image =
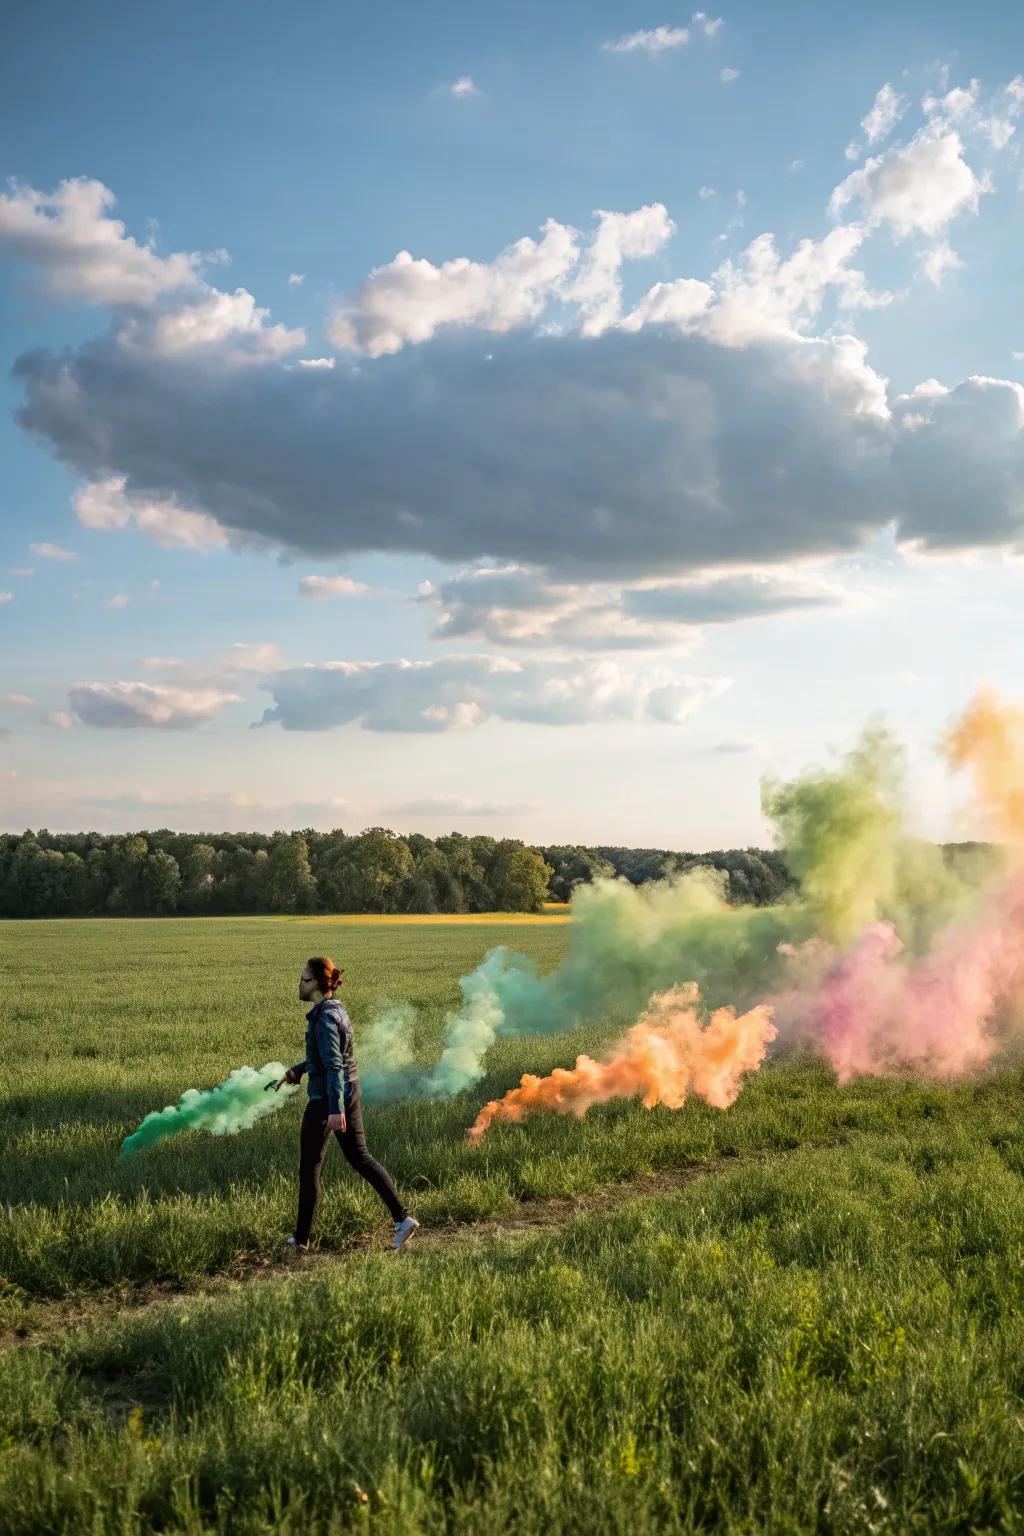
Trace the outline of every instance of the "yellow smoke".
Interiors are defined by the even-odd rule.
[[[1024,848],[1024,711],[1002,703],[994,691],[984,690],[978,692],[962,717],[948,734],[945,743],[946,755],[954,767],[970,770],[973,777],[976,797],[983,812],[998,835],[1019,850]]]

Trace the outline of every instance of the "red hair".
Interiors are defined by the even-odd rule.
[[[331,959],[325,956],[311,957],[307,962],[307,967],[312,973],[316,982],[317,989],[325,995],[337,989],[341,982],[344,973],[336,967]]]

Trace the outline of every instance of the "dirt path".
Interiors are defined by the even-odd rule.
[[[388,1251],[389,1228],[378,1233],[363,1234],[330,1251],[316,1250],[274,1261],[246,1256],[230,1272],[205,1279],[189,1288],[168,1284],[110,1290],[101,1295],[25,1303],[20,1315],[0,1326],[0,1350],[43,1342],[59,1334],[118,1315],[133,1315],[187,1298],[233,1294],[250,1283],[292,1275],[314,1274],[348,1256]],[[735,1162],[730,1158],[679,1169],[670,1169],[571,1198],[524,1200],[498,1218],[421,1228],[396,1257],[396,1262],[413,1263],[418,1253],[436,1253],[483,1242],[525,1239],[559,1231],[581,1213],[605,1214],[638,1199],[670,1194]]]

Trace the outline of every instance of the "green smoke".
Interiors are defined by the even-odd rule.
[[[424,1089],[424,1073],[416,1064],[414,1041],[416,1014],[412,1005],[404,1004],[388,1008],[376,1018],[359,1039],[359,1072],[362,1097],[368,1101],[375,1101],[422,1096]]]
[[[875,725],[864,732],[859,743],[832,771],[810,771],[784,786],[767,780],[762,786],[762,809],[773,823],[788,866],[800,885],[800,897],[809,933],[840,947],[847,947],[870,923],[885,919],[893,924],[905,946],[914,953],[923,951],[940,928],[969,908],[978,887],[967,870],[962,874],[946,862],[939,847],[911,836],[906,829],[905,761],[902,747],[886,729]]]
[[[281,1063],[271,1062],[257,1070],[247,1066],[234,1069],[224,1081],[207,1090],[188,1089],[176,1104],[148,1114],[135,1132],[125,1138],[121,1154],[128,1158],[166,1138],[191,1130],[206,1130],[215,1135],[235,1134],[252,1126],[258,1120],[278,1110],[296,1089],[288,1084],[275,1093],[268,1085],[284,1076],[286,1069]]]

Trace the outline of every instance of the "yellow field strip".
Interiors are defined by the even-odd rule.
[[[307,922],[347,925],[371,923],[392,926],[417,925],[456,925],[460,926],[483,925],[556,925],[569,921],[570,914],[567,908],[556,911],[550,910],[540,914],[520,913],[439,914],[359,914],[317,915],[300,919]]]

